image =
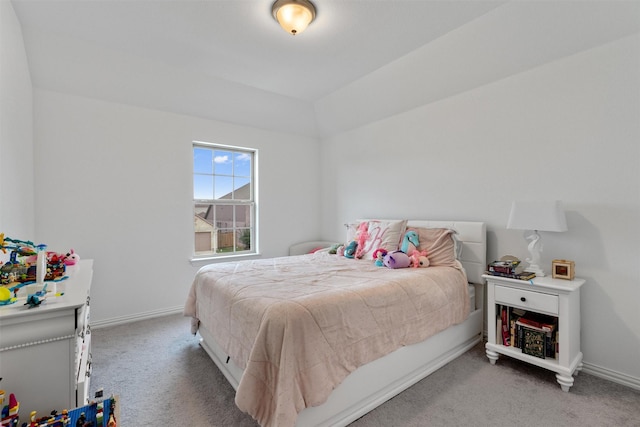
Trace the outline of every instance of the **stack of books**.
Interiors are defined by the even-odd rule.
[[[497,316],[497,340],[499,344],[516,348],[520,348],[523,353],[540,358],[557,358],[558,350],[557,334],[558,324],[556,317],[545,315],[503,305],[499,305]]]
[[[491,275],[510,278],[522,280],[530,280],[536,277],[535,273],[529,272],[525,272],[520,264],[520,261],[516,259],[514,260],[510,259],[508,260],[503,260],[495,261],[489,264],[487,273]]]

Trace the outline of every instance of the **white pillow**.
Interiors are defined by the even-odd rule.
[[[348,224],[347,229],[347,243],[354,240],[359,241],[358,231],[360,224],[365,221],[368,225],[367,230],[367,235],[363,249],[359,248],[358,252],[362,252],[362,259],[372,260],[373,253],[378,249],[384,249],[388,251],[393,251],[398,250],[401,241],[404,236],[406,229],[407,220],[389,220],[365,219],[363,220],[357,220],[357,222]]]

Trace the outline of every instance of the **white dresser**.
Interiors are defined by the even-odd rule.
[[[87,403],[89,386],[91,337],[89,326],[89,297],[93,271],[93,260],[81,260],[77,265],[66,268],[67,279],[55,284],[58,292],[64,292],[63,296],[49,298],[37,308],[27,308],[22,299],[11,305],[0,307],[0,389],[4,389],[7,397],[13,392],[20,403],[21,418],[27,419],[30,412],[35,409],[41,417],[55,410],[72,409]],[[53,287],[50,281],[49,288]]]

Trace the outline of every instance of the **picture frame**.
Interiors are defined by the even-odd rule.
[[[552,277],[555,279],[573,280],[575,276],[575,265],[574,261],[567,260],[561,259],[556,259],[552,261]]]

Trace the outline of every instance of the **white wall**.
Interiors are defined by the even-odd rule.
[[[197,140],[259,149],[258,178],[260,252],[266,257],[287,255],[289,245],[301,240],[319,238],[319,167],[317,161],[319,150],[317,140],[101,101],[37,89],[34,93],[36,189],[36,219],[42,240],[58,252],[73,248],[84,258],[93,258],[95,270],[92,291],[92,322],[125,320],[183,306],[189,286],[200,264],[192,265],[189,260],[193,250],[192,170],[192,141]]]
[[[577,275],[587,279],[582,296],[582,345],[585,362],[594,369],[602,367],[610,374],[621,373],[640,382],[640,312],[638,304],[640,300],[640,161],[640,37],[636,35],[501,80],[338,135],[322,142],[323,229],[325,238],[344,239],[343,222],[360,217],[382,217],[475,220],[485,221],[488,226],[488,255],[492,260],[506,254],[527,258],[526,244],[519,231],[505,229],[511,201],[515,199],[563,200],[566,209],[569,231],[565,233],[542,233],[545,247],[541,261],[549,267],[553,258],[573,259],[576,263]],[[368,99],[376,99],[377,93],[367,94]]]
[[[21,28],[10,2],[0,0],[0,153],[0,232],[9,237],[22,240],[35,240],[34,204],[33,199],[34,184],[33,179],[32,88]]]

